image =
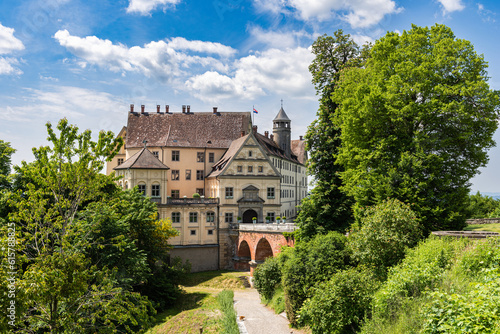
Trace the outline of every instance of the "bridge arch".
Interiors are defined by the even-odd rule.
[[[268,240],[264,237],[259,240],[259,241],[256,246],[255,252],[255,256],[254,260],[257,262],[263,261],[267,258],[273,256],[273,250]]]

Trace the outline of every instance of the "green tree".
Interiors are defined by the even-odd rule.
[[[95,235],[97,226],[90,226],[80,213],[103,210],[107,207],[99,207],[95,202],[112,206],[114,196],[118,191],[113,178],[100,174],[105,162],[113,157],[122,144],[121,139],[115,139],[111,132],[100,132],[97,142],[92,140],[90,130],[79,133],[77,127],[69,124],[64,118],[57,126],[58,133],[47,123],[48,139],[52,145],[33,149],[35,160],[32,164],[24,163],[17,169],[20,173],[18,189],[12,200],[14,209],[9,218],[16,226],[17,249],[18,295],[16,310],[18,314],[17,328],[24,331],[61,333],[78,332],[84,333],[139,332],[149,324],[154,310],[147,298],[131,290],[124,282],[123,265],[119,263],[114,267],[105,266],[87,253],[94,246],[105,251],[108,245]],[[149,226],[142,230],[137,227],[129,229],[128,233],[113,240],[118,250],[133,249],[144,257],[132,257],[137,272],[148,270],[139,263],[147,261],[147,251],[136,238],[141,238],[151,234]],[[131,220],[119,220],[119,222],[108,220],[115,227],[120,224],[132,226]],[[149,211],[140,208],[150,216],[157,210]],[[129,274],[133,279],[144,276]]]
[[[482,218],[486,218],[491,217],[496,218],[497,216],[495,210],[500,207],[500,201],[489,196],[485,196],[481,195],[479,191],[474,195],[469,195],[468,208],[468,214],[467,218],[473,218],[471,219]]]
[[[406,203],[411,203],[412,208],[421,220],[426,234],[432,230],[461,229],[465,224],[467,201],[471,179],[488,160],[487,150],[495,144],[492,137],[497,128],[499,95],[488,87],[485,60],[475,52],[470,42],[456,38],[448,26],[436,25],[430,28],[414,27],[400,34],[391,32],[376,41],[363,68],[352,68],[346,69],[332,98],[339,105],[335,123],[340,127],[342,144],[337,160],[345,169],[341,176],[344,183],[342,189],[355,198],[356,202],[364,206],[380,202],[387,198],[396,198]]]
[[[301,229],[299,233],[301,238],[309,238],[318,233],[326,233],[332,230],[344,231],[352,221],[352,214],[351,210],[352,200],[340,189],[341,183],[339,172],[343,171],[342,166],[335,164],[340,144],[340,129],[332,121],[337,108],[338,104],[332,101],[331,95],[335,90],[342,70],[350,66],[359,66],[361,62],[359,47],[351,38],[349,34],[344,35],[342,30],[337,30],[333,36],[322,35],[313,44],[312,48],[315,58],[309,68],[313,77],[312,81],[320,98],[320,106],[317,114],[318,118],[310,125],[305,137],[307,149],[309,153],[308,164],[309,174],[315,178],[315,186],[312,190],[310,196],[303,200],[297,220]]]
[[[10,188],[9,176],[11,168],[11,157],[15,150],[11,147],[9,142],[6,142],[0,139],[0,190],[7,188]]]

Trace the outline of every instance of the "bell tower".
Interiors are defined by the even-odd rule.
[[[283,108],[283,100],[281,100],[281,107],[277,115],[273,121],[273,130],[274,140],[277,145],[284,151],[286,156],[289,158],[291,157],[291,121],[286,114]]]

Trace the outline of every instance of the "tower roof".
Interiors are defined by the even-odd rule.
[[[277,115],[273,121],[291,121],[286,114],[283,108],[284,107],[281,107]]]

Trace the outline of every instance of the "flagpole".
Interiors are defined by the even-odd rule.
[[[252,126],[254,126],[255,125],[254,120],[254,113],[255,115],[254,109],[255,109],[253,104],[252,111]]]

